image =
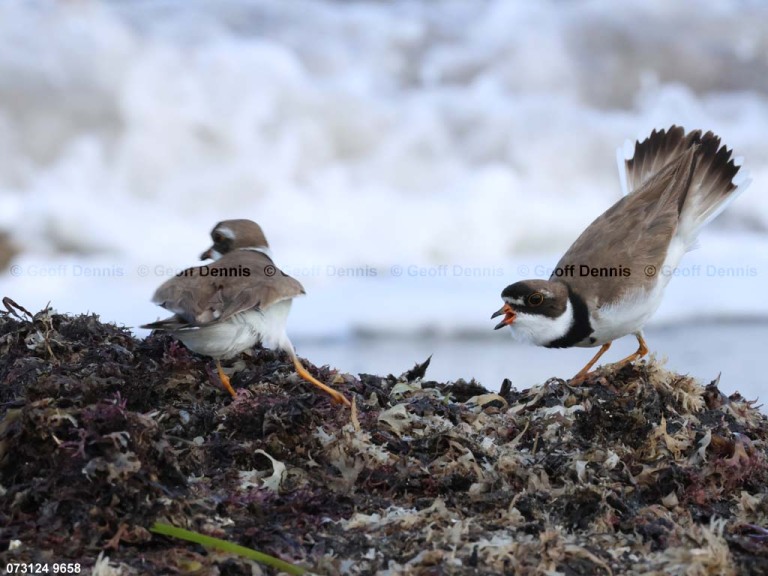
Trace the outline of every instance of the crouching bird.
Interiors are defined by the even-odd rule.
[[[213,258],[213,263],[187,269],[162,284],[155,292],[152,301],[173,313],[171,317],[141,326],[148,329],[167,331],[194,352],[214,358],[218,374],[223,385],[232,396],[236,395],[229,378],[222,370],[220,360],[231,358],[260,342],[269,348],[285,350],[290,357],[300,377],[330,395],[335,402],[349,406],[350,402],[344,395],[314,378],[301,363],[286,332],[286,323],[293,298],[306,294],[301,284],[275,267],[271,257],[268,243],[260,226],[248,219],[220,221],[211,231],[213,246],[200,255],[202,260]]]
[[[521,280],[506,287],[500,295],[505,305],[490,317],[504,316],[495,329],[508,326],[516,337],[548,348],[601,347],[597,353],[571,381],[579,384],[616,339],[632,333],[638,340],[638,350],[619,362],[618,367],[636,360],[649,353],[641,329],[660,305],[666,286],[684,254],[693,248],[700,230],[723,211],[748,185],[748,180],[737,186],[733,181],[740,168],[732,158],[732,154],[712,132],[694,131],[686,134],[684,128],[673,126],[668,130],[654,131],[643,142],[636,142],[632,159],[619,158],[625,195],[587,227],[559,261],[549,279]]]

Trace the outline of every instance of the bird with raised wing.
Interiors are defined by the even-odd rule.
[[[504,316],[495,329],[508,326],[515,337],[549,348],[600,347],[599,351],[571,381],[575,383],[583,382],[591,369],[616,339],[632,334],[638,339],[638,350],[616,364],[620,367],[649,353],[641,329],[661,304],[665,288],[684,254],[694,247],[700,230],[722,212],[748,185],[748,179],[737,185],[733,182],[740,168],[732,157],[732,151],[721,145],[720,138],[711,132],[704,134],[699,130],[686,133],[682,127],[673,126],[667,130],[654,131],[644,140],[635,142],[632,159],[619,158],[625,195],[588,226],[559,261],[549,279],[521,280],[506,287],[500,295],[505,305],[490,317]]]

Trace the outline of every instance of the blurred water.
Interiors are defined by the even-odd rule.
[[[426,378],[443,382],[474,378],[488,389],[497,391],[505,378],[509,378],[516,389],[524,389],[543,382],[550,377],[570,378],[588,362],[598,349],[573,349],[553,350],[514,343],[506,334],[497,334],[493,338],[453,339],[429,337],[415,338],[369,338],[324,342],[301,340],[296,342],[297,351],[319,365],[327,364],[344,372],[398,375],[432,355],[432,359]],[[660,360],[666,359],[665,367],[679,373],[691,375],[704,385],[721,376],[719,388],[728,395],[738,392],[750,400],[758,399],[763,406],[768,398],[768,377],[761,362],[768,336],[768,322],[725,322],[646,329],[646,340],[653,354]],[[615,362],[634,352],[637,347],[636,338],[629,336],[615,342],[602,359],[603,363]]]
[[[768,3],[743,1],[513,2],[369,2],[202,0],[111,2],[0,2],[0,223],[29,254],[99,254],[134,263],[165,263],[165,253],[180,254],[223,217],[248,217],[260,221],[286,261],[378,266],[406,260],[419,263],[494,262],[525,254],[565,249],[585,225],[619,196],[613,151],[625,140],[674,123],[714,130],[747,159],[757,188],[733,205],[719,225],[732,229],[768,230],[767,153],[763,140],[768,121],[768,41],[764,32]]]

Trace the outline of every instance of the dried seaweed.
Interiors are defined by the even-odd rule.
[[[168,336],[154,335],[139,341],[123,328],[101,323],[96,316],[65,316],[48,310],[32,315],[9,302],[0,321],[0,562],[78,561],[100,574],[202,573],[233,574],[272,573],[252,561],[149,533],[154,522],[164,522],[262,551],[325,574],[768,574],[768,421],[753,404],[737,395],[725,398],[715,382],[705,386],[649,362],[614,370],[606,366],[579,388],[558,379],[518,392],[506,381],[498,395],[473,382],[426,382],[426,361],[400,376],[350,375],[306,363],[310,372],[356,400],[352,411],[335,406],[296,377],[287,357],[259,348],[226,364],[239,397],[233,400],[218,387],[208,359],[190,353]]]

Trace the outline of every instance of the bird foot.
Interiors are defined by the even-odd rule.
[[[219,360],[216,361],[217,372],[222,385],[230,394],[235,399],[237,395],[235,391],[232,387],[230,378],[225,374]]]

